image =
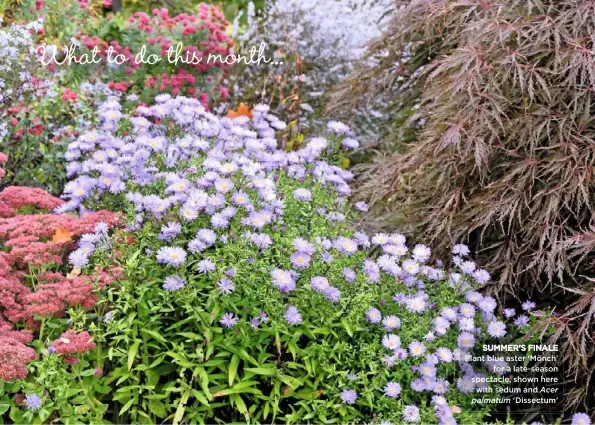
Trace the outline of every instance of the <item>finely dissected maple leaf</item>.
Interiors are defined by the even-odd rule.
[[[72,241],[72,232],[66,228],[62,227],[58,227],[52,238],[53,243],[59,244],[63,244]]]
[[[238,107],[235,111],[231,109],[228,112],[226,116],[230,118],[235,118],[241,116],[246,116],[251,119],[252,119],[253,109],[251,110],[248,109],[248,106],[243,103],[240,103]]]

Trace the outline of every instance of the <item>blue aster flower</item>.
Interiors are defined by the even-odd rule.
[[[166,278],[164,282],[163,287],[165,290],[173,292],[182,289],[185,285],[184,281],[182,279],[179,275],[174,275]]]
[[[42,407],[43,403],[41,397],[36,394],[27,394],[24,400],[24,403],[27,408],[32,411],[36,411],[40,409]]]
[[[356,400],[357,400],[358,396],[355,390],[349,389],[344,389],[340,395],[341,401],[345,404],[351,405],[355,404]]]

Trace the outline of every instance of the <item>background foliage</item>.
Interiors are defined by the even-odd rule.
[[[591,37],[595,12],[592,2],[514,0],[502,1],[406,1],[394,16],[383,37],[370,48],[383,59],[375,66],[364,67],[336,92],[336,107],[347,108],[355,103],[370,101],[386,87],[399,87],[395,114],[408,116],[406,130],[396,141],[396,153],[389,153],[360,168],[358,195],[376,203],[375,214],[382,224],[391,222],[422,237],[430,237],[442,253],[450,240],[467,239],[478,251],[478,260],[497,273],[497,282],[487,290],[504,297],[539,293],[543,303],[551,303],[560,307],[560,317],[554,320],[566,354],[569,379],[580,383],[567,393],[567,404],[592,403],[593,387],[593,305],[595,294],[591,278],[593,271],[592,242],[593,212],[593,123],[592,90],[595,85]]]
[[[260,103],[268,104],[273,112],[288,123],[291,131],[290,143],[300,144],[299,135],[306,134],[324,126],[324,114],[330,88],[341,81],[353,68],[354,64],[363,60],[367,42],[380,34],[385,14],[391,2],[382,0],[340,0],[327,2],[287,0],[265,1],[262,10],[252,6],[234,20],[234,35],[236,35],[238,52],[247,53],[251,47],[265,42],[267,55],[280,65],[265,64],[245,66],[236,66],[230,76],[229,84],[233,95],[249,105]],[[349,122],[362,140],[369,140],[378,129],[380,120],[385,115],[378,109],[357,113],[353,111],[333,115]]]

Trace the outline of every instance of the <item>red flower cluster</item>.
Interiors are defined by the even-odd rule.
[[[213,75],[208,75],[208,80],[215,88],[229,70],[231,66],[220,61],[206,61],[210,54],[226,57],[230,54],[233,46],[233,41],[226,33],[226,29],[229,25],[222,12],[214,6],[203,3],[198,6],[198,13],[194,15],[184,13],[171,17],[167,9],[155,9],[152,16],[139,11],[129,18],[129,32],[140,31],[151,36],[146,39],[148,45],[157,45],[160,49],[161,57],[167,57],[168,50],[179,41],[183,42],[183,48],[180,54],[182,58],[204,58],[200,63],[178,63],[175,72],[168,71],[158,74],[150,74],[143,71],[145,87],[157,89],[161,92],[169,91],[174,95],[182,94],[197,98],[206,104],[209,99],[209,94],[205,92],[207,88],[201,86],[202,90],[197,90],[197,75],[205,73],[210,69],[218,68],[222,71],[215,79]],[[141,65],[134,62],[131,52],[112,42],[115,51],[131,59],[125,64],[128,68],[126,72],[130,76]],[[220,88],[219,92],[224,96],[228,91]],[[182,36],[180,40],[178,34]]]
[[[38,284],[33,292],[24,282],[22,272],[12,270],[8,254],[0,253],[0,380],[23,379],[27,374],[26,364],[36,358],[35,351],[25,345],[33,340],[33,329],[38,329],[38,323],[34,316],[49,316],[62,317],[68,306],[80,306],[87,311],[96,304],[96,298],[92,291],[96,285],[100,288],[123,276],[123,271],[115,268],[109,271],[97,270],[90,276],[83,276],[70,279],[58,273],[46,272],[38,276]],[[66,354],[64,361],[69,364],[76,364],[79,358],[68,354],[83,353],[96,346],[86,331],[76,335],[70,330],[52,345],[58,354]],[[15,323],[23,323],[30,329],[14,330]]]
[[[108,88],[115,91],[122,92],[122,93],[127,91],[126,90],[130,87],[130,84],[126,82],[112,82],[108,83]]]
[[[3,335],[7,330],[8,324],[12,330],[12,324],[19,322],[28,322],[31,326],[33,323],[32,318],[28,318],[25,311],[24,300],[32,291],[22,282],[22,273],[10,271],[0,274],[0,328]]]
[[[37,111],[29,107],[24,107],[24,102],[18,102],[19,106],[11,107],[6,110],[7,114],[3,117],[11,124],[12,138],[18,140],[25,134],[25,130],[29,134],[38,137],[43,134],[44,129],[41,117],[36,115]]]
[[[97,267],[91,275],[87,276],[80,276],[82,281],[93,285],[100,289],[104,288],[112,283],[123,279],[125,276],[124,270],[118,267],[113,267],[107,270],[102,269]]]
[[[82,278],[69,279],[61,274],[57,273],[47,272],[38,276],[38,280],[39,284],[35,287],[35,292],[29,294],[24,297],[25,307],[25,314],[31,317],[38,315],[43,317],[47,316],[62,317],[69,306],[81,306],[86,312],[96,304],[96,296],[92,294],[94,288],[91,283],[84,282]]]
[[[130,80],[126,82],[121,75],[109,82],[108,87],[114,91],[125,92],[137,81],[144,81],[145,88],[150,88],[163,92],[170,92],[174,95],[182,94],[197,98],[207,104],[210,90],[216,88],[223,97],[228,96],[228,90],[219,84],[230,68],[229,64],[216,60],[206,61],[210,54],[219,55],[224,58],[230,54],[233,41],[225,32],[229,24],[221,11],[214,6],[201,3],[196,14],[190,15],[185,13],[170,17],[167,9],[155,9],[152,16],[142,12],[137,12],[129,18],[128,32],[140,38],[133,43],[140,45],[144,44],[158,46],[162,58],[166,58],[168,49],[180,41],[184,44],[182,51],[178,52],[182,58],[204,58],[200,63],[177,63],[174,72],[170,67],[151,64],[145,65],[136,61],[136,53],[114,40],[108,42],[95,35],[80,34],[76,36],[87,49],[93,50],[96,46],[99,56],[105,57],[110,46],[113,51],[113,56],[122,55],[125,59],[123,65],[126,76],[130,76]],[[204,85],[205,80],[197,78],[200,74],[209,73],[207,80],[209,87]],[[100,70],[108,80],[110,70]],[[162,71],[151,75],[151,71],[155,69]],[[213,69],[219,69],[218,73],[208,72]]]
[[[172,95],[177,95],[181,93],[185,93],[191,96],[198,98],[203,104],[207,103],[209,97],[207,93],[203,93],[197,94],[196,88],[194,86],[196,79],[194,75],[189,73],[184,68],[178,68],[175,74],[170,74],[164,73],[159,76],[149,75],[145,80],[145,86],[151,88],[158,88],[160,92],[164,92],[171,88]]]
[[[77,238],[86,233],[92,233],[96,224],[102,222],[114,227],[118,222],[118,214],[106,211],[99,211],[80,218],[53,214],[18,215],[0,219],[0,241],[7,251],[0,251],[0,380],[23,379],[27,374],[26,364],[36,358],[36,351],[24,345],[32,341],[34,330],[40,327],[36,317],[61,317],[69,307],[79,306],[85,310],[91,309],[97,301],[93,291],[123,276],[122,270],[96,270],[91,276],[69,277],[53,272],[43,272],[37,276],[37,286],[33,289],[27,285],[25,277],[30,265],[53,263],[62,264],[66,251],[74,246]],[[61,200],[53,197],[43,190],[25,187],[7,187],[0,195],[0,207],[4,208],[5,215],[13,215],[27,205],[42,209],[52,209],[62,204]],[[53,344],[59,354],[65,354],[64,361],[71,364],[78,362],[78,357],[71,354],[84,352],[96,346],[87,332],[75,333],[68,331]],[[16,330],[16,324],[25,325],[26,329]],[[0,154],[0,160],[6,158]]]
[[[8,156],[5,154],[1,152],[0,153],[0,165],[6,163],[8,159]],[[0,180],[6,173],[4,169],[0,167]],[[0,215],[1,213],[1,206],[0,208]]]
[[[167,56],[167,51],[172,45],[172,38],[170,33],[172,28],[179,29],[184,37],[192,38],[193,34],[207,32],[206,40],[201,41],[198,45],[189,44],[189,41],[181,40],[184,44],[183,57],[187,52],[191,58],[193,52],[197,58],[206,57],[210,54],[226,56],[230,54],[230,49],[233,45],[233,41],[225,32],[229,24],[221,11],[214,6],[202,3],[198,7],[198,15],[189,15],[185,13],[170,17],[166,8],[153,10],[153,17],[139,11],[128,19],[132,29],[137,28],[147,33],[155,33],[156,37],[147,38],[149,44],[160,46],[162,56]],[[218,67],[228,70],[230,65],[212,61],[208,65],[204,59],[200,64],[189,64],[189,66],[204,71],[210,67]]]
[[[14,330],[12,323],[5,322],[0,324],[0,338],[10,338],[24,344],[29,343],[33,340],[33,332],[28,329],[18,330]]]
[[[21,342],[11,337],[5,337],[0,335],[0,379],[7,381],[14,379],[22,379],[26,377],[28,373],[26,365],[27,363],[36,359],[36,353],[32,348],[28,347]]]
[[[72,102],[78,100],[78,93],[75,91],[68,88],[64,88],[63,91],[62,96],[62,100]]]
[[[33,338],[31,330],[13,330],[13,324],[6,321],[3,317],[2,311],[0,309],[0,380],[24,379],[28,373],[26,365],[29,362],[37,358],[36,352],[31,348],[24,344],[31,342]],[[0,268],[0,308],[6,300],[3,285],[7,282],[3,282],[3,270]]]
[[[0,194],[0,217],[9,217],[15,215],[19,209],[28,206],[34,207],[43,210],[51,210],[63,204],[64,201],[49,194],[44,190],[36,188],[17,186],[11,186],[4,189]]]
[[[78,333],[71,329],[69,329],[60,336],[60,338],[56,339],[52,344],[56,353],[62,355],[70,356],[74,354],[83,354],[95,348],[96,345],[91,336],[86,330]]]
[[[64,241],[56,242],[52,241],[52,237],[58,229],[68,229],[74,238],[86,233],[92,233],[94,226],[102,221],[110,226],[117,224],[118,220],[118,214],[107,211],[99,211],[79,218],[54,214],[21,215],[8,218],[0,219],[0,240],[4,240],[4,245],[11,248],[10,254],[15,262],[20,265],[29,264],[37,265],[50,263],[61,264],[63,248],[68,248],[72,246],[72,241]]]

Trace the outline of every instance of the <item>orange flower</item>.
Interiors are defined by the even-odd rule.
[[[226,116],[230,118],[233,118],[241,116],[246,116],[250,119],[252,119],[252,116],[254,109],[250,110],[248,108],[244,103],[240,103],[236,111],[235,111],[231,109],[229,110]]]
[[[55,233],[52,237],[52,239],[53,243],[58,244],[63,244],[69,242],[71,242],[73,234],[67,228],[59,227],[58,227],[55,232]]]

